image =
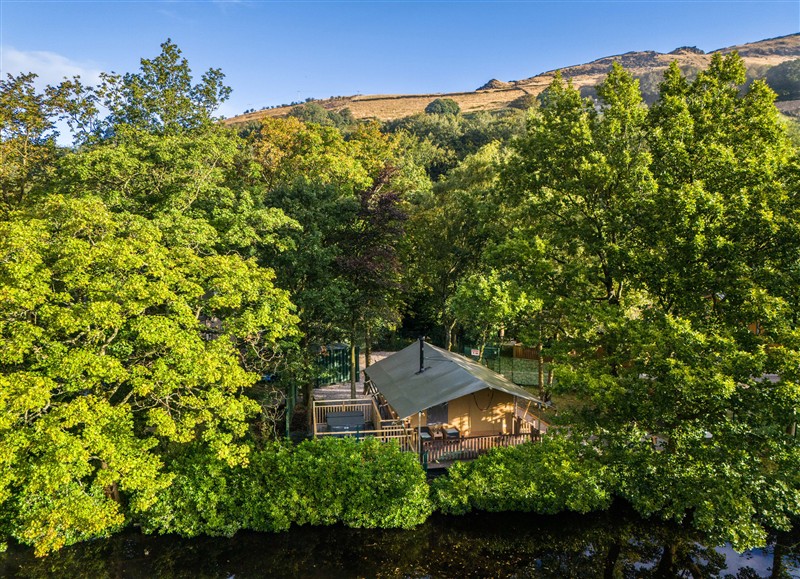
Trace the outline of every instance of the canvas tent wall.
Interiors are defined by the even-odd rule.
[[[516,404],[542,406],[542,402],[527,391],[487,368],[462,356],[422,342],[423,371],[420,373],[420,343],[416,343],[366,368],[365,373],[372,384],[401,418],[411,418],[415,423],[417,415],[437,406],[440,413],[442,404],[447,403],[448,422],[468,433],[510,432]],[[428,423],[427,416],[422,416],[423,424]]]

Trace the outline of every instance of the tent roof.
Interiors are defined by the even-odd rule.
[[[431,407],[487,388],[500,391],[541,404],[540,400],[502,376],[482,365],[455,353],[424,343],[424,372],[418,373],[420,364],[419,341],[368,367],[364,371],[376,388],[401,417],[407,417]]]

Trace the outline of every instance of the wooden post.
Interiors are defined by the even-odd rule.
[[[519,426],[517,426],[518,419],[520,420],[517,416],[517,398],[518,397],[514,396],[514,408],[512,422],[512,434],[519,434]]]
[[[417,435],[418,433],[417,444],[418,449],[417,451],[419,456],[421,457],[421,412],[418,412],[418,430]]]
[[[313,392],[311,398],[309,407],[311,410],[312,417],[312,421],[313,437],[316,438],[317,436],[317,425],[316,406],[316,402],[313,398]]]

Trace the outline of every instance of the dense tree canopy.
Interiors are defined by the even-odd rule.
[[[799,254],[793,154],[772,102],[775,95],[758,80],[740,96],[746,73],[738,56],[713,58],[710,68],[689,83],[674,64],[665,76],[659,99],[649,110],[643,105],[636,81],[617,66],[599,88],[600,110],[581,98],[577,91],[557,77],[504,172],[502,191],[508,201],[506,229],[510,232],[486,262],[543,299],[550,334],[545,348],[557,359],[558,390],[581,401],[580,412],[571,416],[573,431],[594,438],[618,473],[618,492],[643,513],[689,520],[714,537],[743,547],[763,540],[763,525],[786,526],[800,499],[796,464],[800,454],[791,432],[798,403],[796,309],[796,277]],[[506,243],[518,251],[501,250]]]
[[[425,519],[431,508],[419,465],[396,447],[350,441],[309,442],[295,448],[276,440],[285,397],[302,388],[309,401],[318,346],[339,341],[368,347],[384,338],[427,335],[448,348],[465,339],[484,344],[501,329],[537,349],[540,392],[562,405],[558,420],[569,427],[543,445],[497,453],[435,485],[434,500],[444,512],[514,508],[538,512],[602,509],[619,496],[641,513],[691,524],[713,540],[744,547],[762,543],[767,528],[786,529],[800,512],[800,454],[794,429],[800,397],[800,203],[798,154],[774,106],[775,95],[763,80],[749,83],[738,55],[714,56],[708,69],[688,76],[672,64],[658,87],[648,78],[649,107],[635,78],[617,65],[588,100],[559,75],[529,110],[468,114],[442,109],[378,126],[307,103],[284,119],[269,118],[238,133],[216,122],[214,111],[230,94],[220,70],[210,69],[196,83],[178,47],[169,41],[135,73],[105,75],[97,88],[73,79],[37,92],[32,74],[0,81],[0,536],[34,546],[40,554],[138,522],[151,532],[230,534],[241,528],[274,530],[298,523],[409,526]],[[56,145],[59,118],[69,121],[76,141],[72,149]],[[334,470],[347,481],[346,492],[330,484]]]

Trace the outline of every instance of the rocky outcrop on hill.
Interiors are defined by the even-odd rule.
[[[501,81],[497,79],[492,79],[477,89],[476,91],[490,90],[503,89],[512,86],[512,83]]]
[[[704,51],[696,47],[692,46],[684,46],[675,49],[667,54],[674,55],[680,55],[689,54],[704,55],[705,53]]]

